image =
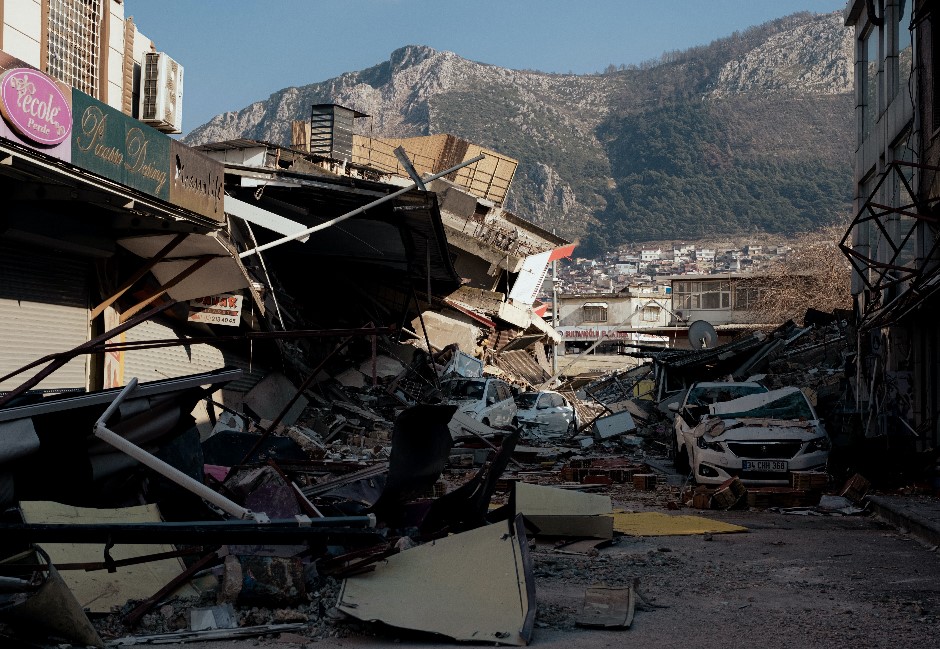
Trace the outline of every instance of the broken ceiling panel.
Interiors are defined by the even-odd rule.
[[[347,578],[342,585],[337,606],[351,617],[366,621],[379,621],[397,627],[440,634],[461,641],[488,642],[519,646],[526,645],[531,638],[535,614],[535,587],[521,517],[517,517],[507,530],[506,523],[489,525],[407,550],[378,564],[374,572]]]
[[[113,606],[123,606],[130,600],[143,600],[149,598],[183,571],[183,565],[178,557],[121,567],[114,573],[102,570],[94,571],[66,571],[61,576],[82,607],[94,613],[109,613]],[[52,502],[31,501],[20,503],[25,523],[108,523],[161,522],[161,517],[156,504],[117,509],[99,509],[72,507]],[[68,543],[43,543],[42,546],[56,564],[101,562],[103,558],[101,545]],[[174,547],[164,544],[120,544],[110,549],[111,557],[116,561],[123,559],[173,551]],[[195,597],[198,593],[188,585],[179,590],[178,595]]]

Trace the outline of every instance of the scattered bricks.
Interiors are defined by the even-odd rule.
[[[710,509],[711,507],[712,494],[707,491],[693,493],[692,500],[692,507],[696,509]]]
[[[587,475],[580,481],[584,484],[598,484],[607,486],[611,485],[613,481],[610,476],[606,475]]]
[[[829,476],[826,472],[812,471],[793,471],[791,474],[791,485],[794,489],[810,491],[815,490],[823,490],[827,485],[829,480]]]
[[[870,488],[870,482],[860,474],[855,474],[847,481],[839,495],[847,498],[854,503],[860,502],[868,492]]]
[[[655,474],[648,473],[642,474],[633,474],[633,485],[635,489],[646,491],[655,490],[657,483],[657,478]]]
[[[725,510],[730,509],[736,505],[747,497],[748,491],[743,484],[740,479],[735,477],[728,480],[721,484],[712,496],[711,501],[712,508]]]

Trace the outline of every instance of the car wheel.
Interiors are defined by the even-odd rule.
[[[684,445],[679,449],[677,438],[673,438],[673,463],[677,471],[684,474],[689,472],[691,468],[690,465],[688,453]]]

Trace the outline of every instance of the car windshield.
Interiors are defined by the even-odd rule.
[[[689,393],[687,398],[686,405],[707,405],[718,402],[730,401],[737,398],[754,394],[768,392],[763,386],[751,384],[752,385],[743,384],[739,385],[729,384],[730,385],[710,386],[697,386],[692,388]]]
[[[751,408],[741,409],[733,408],[734,404],[728,404],[723,410],[727,408],[728,412],[719,412],[715,414],[723,419],[748,418],[759,418],[789,420],[813,420],[814,416],[808,402],[800,390],[787,391],[780,396]]]
[[[524,409],[530,409],[535,407],[538,396],[538,393],[523,393],[515,397],[515,401],[518,407]]]
[[[449,398],[461,400],[475,400],[480,399],[484,396],[485,381],[481,380],[454,380],[446,383],[445,388],[445,392]]]

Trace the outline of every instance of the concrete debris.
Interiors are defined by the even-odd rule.
[[[15,577],[17,607],[39,596],[35,585],[45,579],[78,603],[62,611],[74,620],[52,634],[84,644],[173,643],[296,631],[298,638],[323,637],[353,619],[436,633],[455,639],[522,645],[533,639],[535,592],[526,528],[538,544],[557,543],[556,552],[589,555],[627,535],[709,534],[743,529],[699,516],[682,518],[674,509],[772,508],[786,514],[846,515],[862,512],[856,505],[872,487],[859,474],[846,481],[840,497],[823,494],[838,474],[834,466],[787,473],[787,486],[753,484],[744,473],[716,485],[695,484],[670,468],[675,435],[669,403],[680,403],[690,382],[761,372],[763,385],[778,390],[709,408],[710,419],[694,428],[704,445],[723,439],[725,410],[766,406],[785,384],[810,397],[827,424],[847,408],[850,383],[840,367],[850,354],[833,350],[833,332],[819,333],[790,326],[708,350],[642,350],[649,362],[600,378],[572,379],[545,392],[546,359],[539,327],[491,329],[500,301],[492,312],[458,305],[445,315],[426,311],[412,322],[418,337],[406,340],[371,329],[343,329],[343,342],[322,344],[321,332],[277,346],[283,372],[267,372],[227,401],[224,387],[245,381],[245,373],[234,370],[141,384],[0,409],[0,476],[16,485],[5,495],[22,520],[0,524],[0,534],[14,542],[39,544],[56,565]],[[587,588],[577,625],[587,628],[630,628],[636,606],[633,588]],[[574,420],[551,435],[528,435],[516,417],[515,395],[560,392]],[[441,386],[447,377],[485,386],[472,403],[454,400]],[[85,433],[47,443],[44,431],[66,429],[72,422],[83,422]],[[612,498],[668,513],[615,511]],[[199,404],[212,420],[196,428],[188,414]],[[59,474],[58,487],[38,479],[38,468]],[[535,418],[547,416],[552,404],[529,406]],[[26,636],[21,627],[0,625],[0,633]],[[90,622],[81,608],[106,615]],[[147,502],[145,519],[134,513],[140,502]]]

